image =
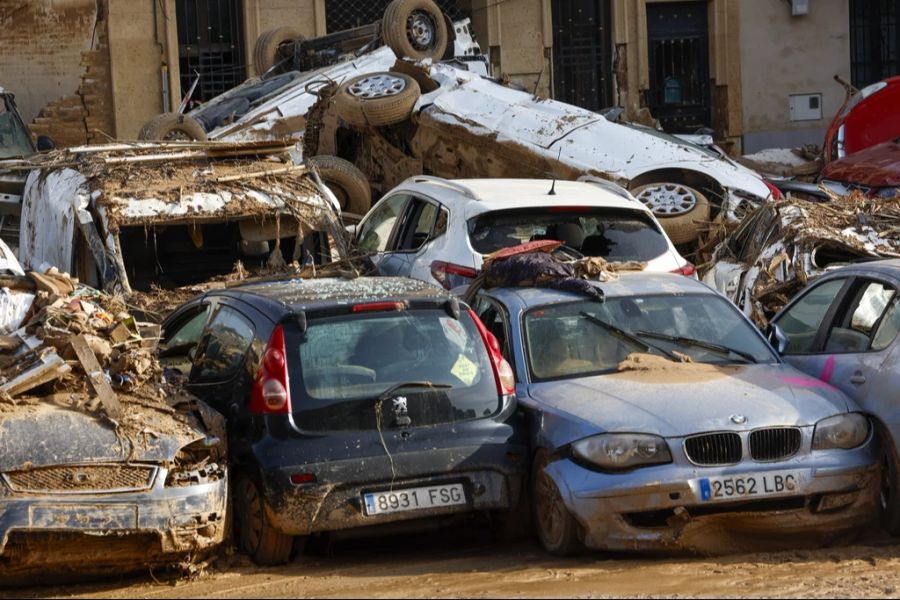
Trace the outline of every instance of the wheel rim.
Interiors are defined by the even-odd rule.
[[[263,510],[260,498],[256,487],[252,482],[245,480],[241,488],[243,495],[246,510],[241,517],[245,523],[243,530],[247,550],[252,553],[259,547],[262,534],[263,520]]]
[[[541,468],[538,473],[535,492],[535,500],[538,525],[543,538],[550,546],[558,544],[563,534],[563,526],[565,517],[564,508],[561,497],[557,488],[550,477]]]
[[[409,16],[407,23],[407,33],[409,40],[417,50],[431,49],[436,35],[436,28],[433,20],[427,13],[416,11]]]
[[[638,194],[637,199],[650,209],[654,214],[667,217],[683,215],[694,209],[698,203],[697,195],[689,188],[678,184],[664,183],[645,188]]]
[[[168,133],[164,136],[163,141],[193,141],[193,138],[188,134],[180,130],[173,130]]]
[[[367,77],[357,82],[349,88],[349,93],[354,97],[366,99],[371,99],[394,96],[403,91],[406,87],[406,83],[404,79],[388,74],[379,74]]]

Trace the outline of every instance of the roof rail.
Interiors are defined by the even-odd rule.
[[[473,190],[468,187],[451,180],[433,176],[423,175],[417,175],[409,178],[407,181],[415,183],[428,183],[445,187],[456,191],[473,200],[480,200]]]
[[[605,189],[619,196],[628,200],[635,200],[635,198],[622,186],[612,181],[591,175],[582,175],[576,180],[579,182],[584,182],[592,184]]]

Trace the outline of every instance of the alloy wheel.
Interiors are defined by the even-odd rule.
[[[638,194],[637,199],[641,202],[657,216],[670,217],[686,214],[696,207],[698,200],[693,191],[683,185],[670,183],[663,183],[647,187]]]

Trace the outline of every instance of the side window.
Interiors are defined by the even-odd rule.
[[[817,286],[811,290],[778,319],[777,323],[788,339],[785,354],[800,354],[815,352],[814,344],[817,333],[829,309],[847,280],[845,279],[834,279]]]
[[[409,198],[407,195],[399,194],[388,199],[372,213],[361,229],[358,236],[360,250],[366,253],[385,252],[389,243],[393,229]]]
[[[396,246],[396,251],[414,251],[418,249],[430,239],[439,213],[439,205],[433,202],[416,198],[410,205],[401,230]]]
[[[249,320],[233,309],[223,305],[214,315],[207,329],[205,346],[200,349],[191,380],[196,381],[224,381],[242,364],[244,357],[254,338],[254,326]]]
[[[185,375],[190,374],[193,352],[199,342],[209,316],[210,305],[202,305],[184,314],[164,331],[159,350],[160,363],[163,367],[176,370]]]
[[[505,317],[501,308],[495,303],[483,297],[479,297],[475,304],[474,310],[489,332],[491,332],[497,339],[500,345],[503,356],[512,365],[511,351],[505,321]]]
[[[895,288],[876,281],[864,281],[854,292],[848,308],[834,323],[829,331],[825,348],[827,352],[846,353],[885,349],[893,339],[897,331],[896,305],[897,295]]]

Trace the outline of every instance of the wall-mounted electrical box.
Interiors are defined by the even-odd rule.
[[[790,117],[790,121],[795,121],[818,120],[822,119],[822,93],[812,94],[792,95],[789,97]]]
[[[809,0],[790,0],[791,6],[792,16],[801,16],[809,14]]]

